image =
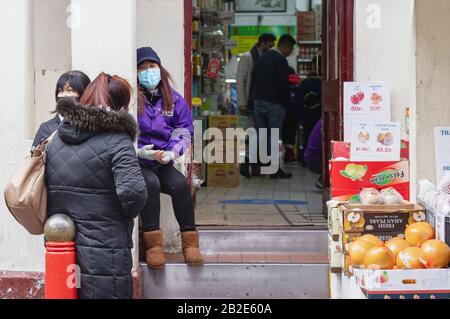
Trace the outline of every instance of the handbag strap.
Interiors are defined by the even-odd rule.
[[[56,130],[42,143],[44,144],[43,155],[43,159],[44,165],[46,164],[47,150],[48,146],[53,139],[57,132],[57,130]]]

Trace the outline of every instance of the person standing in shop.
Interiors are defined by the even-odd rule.
[[[260,57],[255,69],[255,116],[257,129],[265,128],[269,129],[268,136],[272,136],[272,130],[278,130],[280,136],[281,134],[283,123],[290,98],[289,68],[287,58],[293,52],[296,41],[291,35],[286,34],[280,37],[277,47],[269,51]],[[271,178],[291,178],[293,174],[283,171],[280,166],[277,172],[271,175]],[[269,139],[267,148],[269,153],[273,150],[270,149],[270,142]]]
[[[301,118],[302,112],[301,108],[299,106],[299,94],[300,78],[292,67],[289,67],[290,100],[289,104],[287,108],[282,131],[282,139],[285,152],[284,161],[286,163],[291,163],[296,161],[294,149],[294,146],[296,142],[296,137],[299,124]]]
[[[323,165],[322,160],[322,121],[320,118],[317,122],[310,135],[307,146],[305,150],[304,157],[305,163],[307,167],[311,172],[315,174],[319,174],[318,180],[316,183],[316,187],[320,189],[323,187],[322,182],[322,170]]]
[[[146,183],[148,195],[147,203],[141,213],[146,249],[146,257],[147,263],[150,268],[158,269],[164,267],[165,259],[163,248],[163,236],[160,226],[160,193],[171,195],[175,215],[180,227],[183,253],[186,263],[191,266],[203,265],[203,258],[199,249],[199,234],[196,230],[194,208],[190,187],[184,175],[173,166],[174,160],[185,153],[190,146],[193,133],[193,119],[189,106],[182,96],[174,90],[170,84],[171,78],[168,72],[161,64],[160,56],[150,47],[142,47],[137,50],[137,67],[139,87],[138,98],[138,121],[140,133],[138,139],[138,156],[141,161],[142,172]]]
[[[258,61],[259,57],[274,47],[276,39],[275,35],[269,33],[265,33],[259,36],[258,43],[254,45],[252,49],[241,56],[238,65],[236,76],[237,91],[238,105],[240,113],[248,115],[249,119],[253,122],[253,127],[255,122],[254,113],[254,92],[255,84],[254,67]],[[241,164],[240,169],[241,175],[247,177],[260,175],[260,166],[256,163],[250,163],[248,145],[246,146],[246,160],[244,164]]]
[[[307,78],[303,80],[300,86],[301,103],[301,107],[304,111],[303,130],[303,149],[306,150],[308,146],[309,139],[312,132],[317,123],[322,118],[321,97],[321,89],[322,83],[320,75],[321,75],[321,55],[320,53],[313,58],[313,71],[309,74]]]

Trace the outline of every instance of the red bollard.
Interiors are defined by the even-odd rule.
[[[61,242],[56,242],[50,241],[46,243],[45,268],[45,299],[77,299],[77,271],[75,251],[75,244],[73,241]]]

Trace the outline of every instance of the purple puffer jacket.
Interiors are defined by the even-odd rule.
[[[139,133],[138,142],[138,147],[140,148],[146,145],[154,144],[154,150],[173,151],[178,156],[183,155],[190,146],[194,132],[192,115],[188,104],[180,94],[173,90],[172,93],[174,104],[172,112],[168,114],[164,114],[163,109],[163,101],[161,97],[153,106],[146,98],[145,105],[144,114],[138,116]],[[150,167],[158,163],[154,161],[142,160],[146,165]]]

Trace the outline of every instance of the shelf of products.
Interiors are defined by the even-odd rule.
[[[321,41],[298,41],[299,49],[299,53],[297,63],[298,61],[298,72],[300,77],[304,77],[308,76],[312,72],[313,72],[315,67],[313,63],[314,63],[314,57],[320,53],[322,49],[322,45]]]
[[[193,97],[202,100],[201,106],[197,106],[193,107],[193,114],[194,118],[200,117],[205,111],[215,114],[221,110],[226,110],[229,98],[227,93],[229,85],[226,82],[224,66],[228,63],[229,53],[230,49],[227,45],[229,36],[228,34],[229,24],[233,22],[234,18],[234,13],[229,2],[224,0],[193,0],[192,43],[192,51]]]

